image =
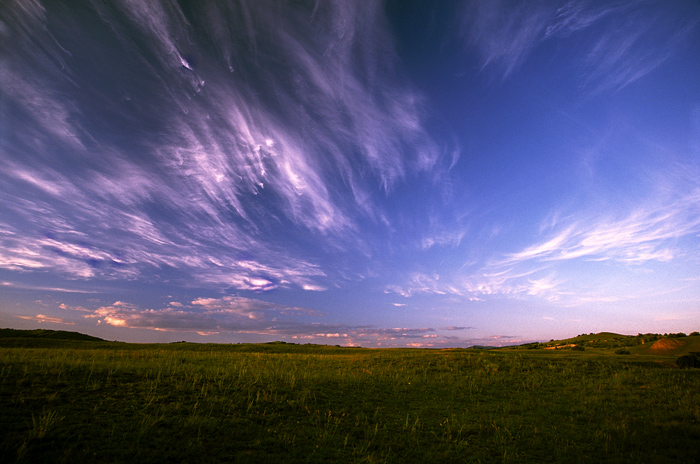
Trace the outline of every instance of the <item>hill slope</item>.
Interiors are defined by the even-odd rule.
[[[669,356],[680,356],[694,352],[700,352],[700,336],[690,336],[679,338],[666,338],[662,339],[636,347],[632,352],[635,354],[646,355]]]
[[[534,342],[515,347],[515,349],[542,349],[547,350],[566,349],[594,349],[605,350],[624,349],[632,354],[656,356],[679,356],[693,352],[700,352],[700,334],[694,331],[692,335],[678,334],[651,334],[625,335],[607,332],[584,334],[571,338],[541,343]]]
[[[0,331],[0,338],[29,338],[70,340],[93,341],[104,341],[103,339],[76,332],[39,329],[31,330],[25,330],[2,328]]]

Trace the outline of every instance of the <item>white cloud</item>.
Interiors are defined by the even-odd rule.
[[[534,244],[519,252],[508,255],[500,264],[504,266],[529,261],[537,261],[541,262],[584,258],[595,260],[614,260],[632,263],[641,263],[649,261],[670,261],[674,256],[673,246],[675,240],[700,232],[700,221],[699,190],[692,190],[662,201],[651,200],[623,217],[613,218],[590,213],[588,218],[582,219],[571,218],[556,231],[551,238],[546,238],[543,242]]]

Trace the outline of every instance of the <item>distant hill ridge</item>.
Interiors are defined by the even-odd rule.
[[[607,332],[582,334],[572,338],[557,340],[551,340],[545,343],[534,342],[518,346],[516,349],[542,349],[549,350],[566,349],[570,350],[601,349],[617,349],[621,354],[669,356],[679,356],[695,352],[700,352],[700,333],[694,332],[688,335],[684,333],[669,333],[663,334],[651,333],[632,335],[625,335]]]
[[[5,328],[0,328],[0,338],[29,338],[52,339],[71,340],[94,341],[105,341],[103,339],[72,331],[64,331],[40,329],[29,330],[25,330]]]
[[[596,348],[609,349],[622,348],[626,349],[628,354],[638,355],[679,356],[695,352],[700,352],[700,333],[694,332],[688,335],[682,333],[676,334],[651,334],[625,335],[608,332],[584,334],[568,339],[554,340],[544,343],[535,342],[516,346],[507,347],[506,349],[574,349]],[[10,346],[27,346],[54,346],[57,342],[49,342],[53,340],[107,342],[106,340],[74,331],[51,330],[43,329],[25,330],[6,328],[0,328],[0,339],[6,339]],[[260,344],[245,344],[236,347],[262,347],[291,346],[295,345],[280,341]],[[477,349],[494,349],[497,347],[483,346],[473,346]],[[211,347],[217,344],[206,344]]]

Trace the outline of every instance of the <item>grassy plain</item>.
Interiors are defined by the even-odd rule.
[[[29,341],[9,338],[0,340],[0,453],[4,462],[127,462],[132,463],[305,462],[407,463],[504,462],[626,462],[649,463],[700,462],[700,369],[676,369],[673,357],[614,355],[614,350],[467,350],[369,349],[287,344],[238,345],[168,344],[143,345],[106,342],[42,339]]]

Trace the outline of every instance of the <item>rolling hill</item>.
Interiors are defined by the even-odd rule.
[[[102,339],[77,332],[39,329],[29,330],[24,330],[5,328],[0,328],[0,338],[22,338],[41,339],[68,340],[91,341],[105,341]]]

